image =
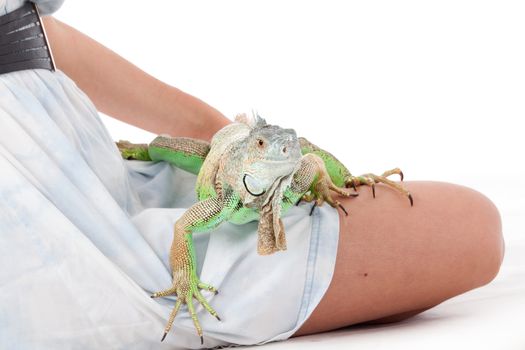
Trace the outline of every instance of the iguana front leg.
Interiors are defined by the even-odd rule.
[[[343,187],[353,187],[355,190],[358,186],[367,185],[372,188],[373,195],[375,198],[375,183],[383,183],[408,197],[411,205],[413,205],[413,199],[409,191],[399,184],[398,184],[386,178],[389,176],[395,174],[399,175],[402,182],[403,178],[403,172],[398,168],[386,171],[381,175],[377,175],[369,173],[358,176],[353,176],[343,164],[334,156],[330,153],[318,147],[303,137],[298,137],[302,154],[314,154],[320,157],[324,162],[331,179],[336,186]],[[303,198],[308,201],[309,197]]]
[[[333,198],[331,191],[347,197],[358,195],[349,192],[345,189],[338,186],[333,182],[325,166],[323,159],[312,153],[308,153],[302,157],[299,169],[295,172],[290,187],[284,192],[283,207],[283,211],[303,198],[308,201],[315,200],[315,205],[321,205],[326,201],[333,207],[339,207],[347,214],[346,210],[337,200]]]
[[[205,283],[201,282],[196,273],[196,261],[192,235],[193,232],[203,231],[207,231],[215,227],[228,218],[232,211],[236,202],[232,195],[223,200],[217,197],[211,198],[198,202],[188,209],[175,223],[174,234],[170,252],[170,264],[173,276],[173,283],[171,288],[153,294],[151,298],[177,294],[177,300],[168,320],[162,340],[165,338],[172,326],[175,317],[182,304],[187,304],[188,310],[203,344],[203,333],[193,306],[193,298],[196,298],[208,312],[220,320],[216,312],[203,297],[199,289],[205,289],[214,292],[218,292],[215,288]]]

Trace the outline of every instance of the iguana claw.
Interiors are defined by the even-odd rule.
[[[394,174],[398,174],[402,182],[404,178],[403,172],[398,168],[396,168],[386,171],[385,171],[381,176],[370,173],[358,176],[349,175],[344,181],[347,188],[352,186],[355,190],[357,186],[366,185],[371,187],[373,196],[375,199],[375,183],[383,183],[388,186],[405,195],[406,195],[410,202],[410,205],[413,206],[413,200],[412,196],[409,191],[404,188],[403,186],[388,179],[387,177]]]

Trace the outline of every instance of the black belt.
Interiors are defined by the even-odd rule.
[[[33,69],[37,68],[55,70],[55,67],[52,55],[41,19],[36,5],[32,2],[26,2],[22,7],[4,15],[0,16],[0,74],[27,69]]]

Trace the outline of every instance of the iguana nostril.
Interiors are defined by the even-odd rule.
[[[284,153],[288,152],[287,151],[286,145],[284,148],[283,146],[282,152]]]

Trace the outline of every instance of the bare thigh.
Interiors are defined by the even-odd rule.
[[[414,196],[414,206],[410,207],[408,200],[389,188],[378,184],[376,191],[377,198],[373,199],[369,188],[361,187],[359,197],[340,200],[349,213],[348,217],[340,213],[340,235],[335,269],[332,281],[321,302],[294,336],[321,332],[368,321],[387,322],[403,319],[436,305],[449,298],[485,284],[495,277],[503,260],[504,248],[499,213],[491,201],[478,192],[462,186],[436,182],[405,182],[406,186]]]

